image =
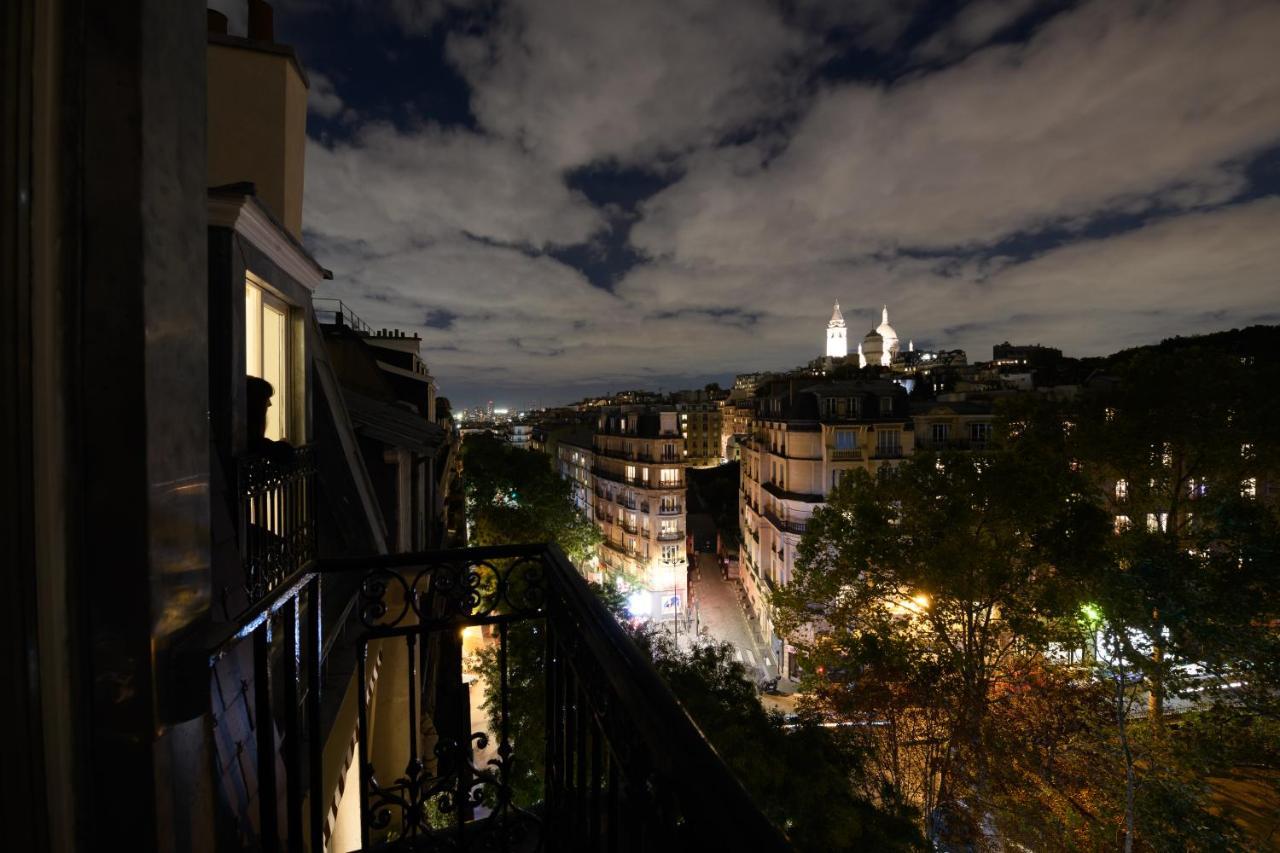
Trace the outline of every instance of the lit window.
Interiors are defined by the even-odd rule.
[[[1116,533],[1121,533],[1128,529],[1131,525],[1131,519],[1126,515],[1116,515],[1114,521],[1114,529]]]
[[[1147,513],[1147,528],[1148,532],[1166,532],[1168,524],[1168,513],[1160,512],[1162,513]]]
[[[625,476],[627,480],[632,480],[636,479],[637,473],[636,466],[628,465],[625,470]]]
[[[664,468],[660,470],[660,482],[664,485],[673,485],[679,482],[679,469]],[[647,468],[646,473],[647,476]]]
[[[1253,459],[1254,453],[1254,447],[1252,443],[1245,443],[1241,445],[1241,457],[1244,459],[1249,460]]]
[[[1112,407],[1106,407],[1104,410],[1104,417],[1106,422],[1111,422],[1115,420],[1116,414],[1116,409]]]
[[[1243,479],[1241,490],[1242,496],[1249,499],[1256,498],[1257,492],[1257,483],[1256,478],[1250,478]]]
[[[1117,500],[1125,500],[1128,496],[1128,484],[1126,479],[1118,479],[1115,484],[1115,496]]]
[[[273,390],[270,407],[267,412],[266,437],[273,440],[281,440],[289,437],[290,402],[292,391],[289,375],[289,309],[287,304],[268,293],[252,276],[247,276],[245,289],[246,305],[246,372],[270,382]]]

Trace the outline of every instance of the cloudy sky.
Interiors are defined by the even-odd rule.
[[[336,277],[328,288],[372,324],[419,331],[430,367],[454,405],[554,403],[613,388],[683,388],[744,371],[790,367],[820,355],[832,301],[839,299],[855,340],[873,324],[884,302],[900,335],[920,347],[963,348],[980,360],[1000,341],[1049,343],[1081,356],[1171,336],[1280,319],[1280,0],[974,0],[970,3],[883,0],[277,0],[277,39],[295,45],[311,76],[305,241]]]

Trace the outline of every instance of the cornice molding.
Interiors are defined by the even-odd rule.
[[[214,196],[209,197],[208,216],[209,226],[227,228],[247,239],[265,254],[283,271],[312,292],[329,276],[328,272],[297,244],[295,240],[275,222],[252,196]]]

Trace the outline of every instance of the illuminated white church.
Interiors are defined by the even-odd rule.
[[[870,331],[858,345],[857,353],[860,367],[872,365],[890,366],[900,352],[900,341],[895,329],[889,324],[887,305],[882,307],[881,323]],[[827,327],[826,354],[828,358],[844,358],[848,356],[847,337],[847,327],[840,310],[838,302],[833,307],[833,313]]]

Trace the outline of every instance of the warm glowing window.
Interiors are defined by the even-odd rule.
[[[1252,499],[1257,497],[1257,479],[1252,477],[1243,480],[1241,492],[1243,497]]]
[[[628,465],[625,470],[625,475],[627,480],[635,480],[637,475],[637,471],[636,466]]]
[[[1130,518],[1126,515],[1116,515],[1114,521],[1114,528],[1116,533],[1120,533],[1128,529],[1131,524]]]
[[[664,468],[660,470],[660,482],[665,485],[673,485],[679,482],[679,469]]]
[[[1126,479],[1118,479],[1115,484],[1115,496],[1117,500],[1125,500],[1128,496],[1128,484]]]
[[[245,284],[245,333],[246,373],[259,377],[270,383],[274,391],[267,414],[266,436],[274,441],[289,438],[290,405],[292,393],[289,366],[290,330],[288,305],[268,292],[250,274]]]

